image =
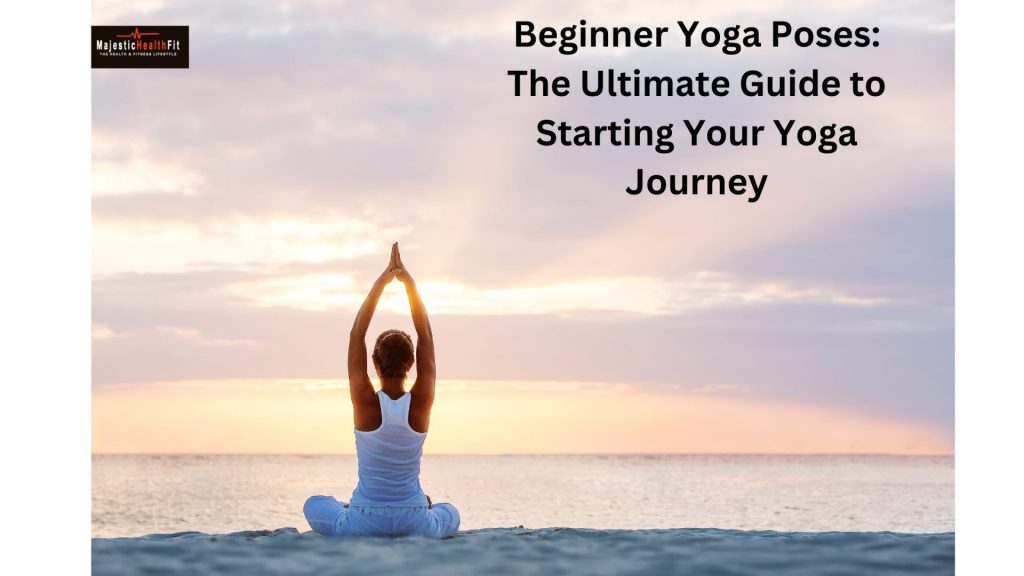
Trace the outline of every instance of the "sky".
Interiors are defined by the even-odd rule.
[[[94,2],[93,24],[188,24],[191,44],[189,70],[93,70],[93,452],[353,453],[344,356],[353,316],[396,241],[428,307],[437,344],[439,390],[426,451],[437,453],[584,452],[953,453],[953,7],[951,2],[571,2],[265,2]],[[580,70],[612,67],[678,76],[703,71],[737,78],[746,69],[884,76],[887,92],[879,98],[697,99],[515,98],[506,70],[531,68],[576,78]],[[766,33],[775,18],[811,25],[879,26],[876,49],[752,49],[735,56],[704,48],[589,50],[567,57],[551,49],[514,47],[514,21],[526,18],[543,27],[576,24],[674,26],[676,20],[759,26]],[[539,119],[599,124],[626,119],[654,124],[704,118],[720,124],[769,124],[777,117],[814,125],[854,124],[860,145],[827,155],[802,147],[681,147],[667,156],[642,148],[547,148],[535,144]],[[766,190],[755,205],[740,197],[633,197],[622,192],[639,167],[666,173],[769,174]],[[389,285],[369,332],[412,327],[401,289]]]

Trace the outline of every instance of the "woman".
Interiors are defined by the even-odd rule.
[[[458,510],[449,503],[433,504],[421,488],[419,481],[420,461],[435,393],[435,364],[433,339],[426,311],[413,280],[404,267],[396,243],[392,245],[391,261],[383,274],[377,279],[357,314],[350,336],[348,355],[348,374],[351,399],[353,406],[358,473],[358,483],[348,504],[329,496],[312,496],[304,504],[304,514],[313,531],[328,536],[396,536],[413,535],[444,538],[457,533],[460,521]],[[411,336],[400,330],[387,330],[377,338],[372,357],[382,389],[375,392],[367,372],[366,334],[373,314],[384,287],[395,278],[405,284],[417,337],[415,352],[417,377],[409,392],[404,391],[406,376],[415,361]]]

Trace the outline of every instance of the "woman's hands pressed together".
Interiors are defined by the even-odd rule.
[[[390,260],[388,266],[381,276],[381,280],[386,284],[391,282],[392,280],[397,279],[404,284],[408,283],[411,279],[402,262],[397,241],[392,246]]]

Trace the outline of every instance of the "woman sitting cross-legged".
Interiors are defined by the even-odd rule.
[[[440,538],[452,536],[459,530],[460,518],[458,510],[449,503],[433,503],[420,487],[419,476],[423,444],[427,434],[435,389],[435,367],[434,346],[427,313],[413,280],[403,266],[396,242],[392,247],[391,262],[383,274],[377,279],[357,315],[351,332],[348,353],[348,376],[354,416],[358,482],[348,504],[329,496],[311,496],[304,505],[304,514],[313,531],[328,536],[422,536]],[[367,372],[366,334],[373,314],[384,287],[394,278],[405,284],[417,337],[415,348],[409,335],[399,330],[385,330],[377,339],[371,356],[382,388],[375,392]],[[405,391],[405,378],[415,362],[417,366],[417,377],[410,390]]]

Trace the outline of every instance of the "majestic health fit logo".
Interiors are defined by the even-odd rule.
[[[92,26],[92,68],[188,68],[188,26]]]

